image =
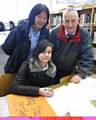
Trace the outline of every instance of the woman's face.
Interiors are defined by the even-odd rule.
[[[53,47],[50,46],[46,47],[46,49],[41,53],[40,53],[38,57],[41,64],[45,64],[49,62],[51,58],[52,54],[52,48]]]
[[[35,28],[37,30],[39,30],[46,24],[47,20],[47,16],[46,12],[41,12],[40,14],[35,17],[34,29]]]

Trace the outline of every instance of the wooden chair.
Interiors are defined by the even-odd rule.
[[[9,92],[10,87],[12,84],[12,79],[14,79],[15,75],[16,74],[0,74],[0,97],[3,96],[7,95]]]
[[[49,88],[55,89],[62,86],[63,85],[68,85],[69,82],[73,75],[69,75],[69,76],[62,77],[60,80],[60,83],[48,86],[51,87]]]
[[[12,80],[14,79],[15,75],[16,74],[0,74],[0,96],[4,96],[8,94],[9,94],[9,90],[12,84]],[[54,89],[55,89],[65,84],[69,84],[68,83],[72,76],[71,75],[69,76],[63,77],[60,81],[60,83],[55,85],[49,86],[50,87]]]

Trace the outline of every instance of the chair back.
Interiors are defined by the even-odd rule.
[[[8,74],[0,74],[0,97],[3,96],[7,95],[9,92],[9,90],[12,84],[12,80],[14,79],[15,75],[16,74],[12,74],[6,73]]]

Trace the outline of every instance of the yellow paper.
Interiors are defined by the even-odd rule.
[[[9,108],[10,116],[56,116],[55,112],[53,111],[51,107],[47,102],[44,97],[35,97],[21,96],[10,94],[12,95],[8,95],[7,97],[8,103]]]

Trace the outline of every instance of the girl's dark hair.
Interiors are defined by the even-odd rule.
[[[44,52],[45,49],[49,46],[51,46],[53,49],[53,44],[48,41],[49,40],[43,39],[45,40],[41,40],[37,45],[33,52],[33,59],[38,59],[39,54],[43,52]]]
[[[32,9],[29,15],[29,23],[30,25],[34,25],[35,19],[35,17],[41,13],[42,12],[46,12],[47,16],[47,21],[45,25],[42,27],[46,27],[47,23],[48,25],[49,19],[49,15],[50,15],[48,7],[46,5],[39,3],[35,5]]]

